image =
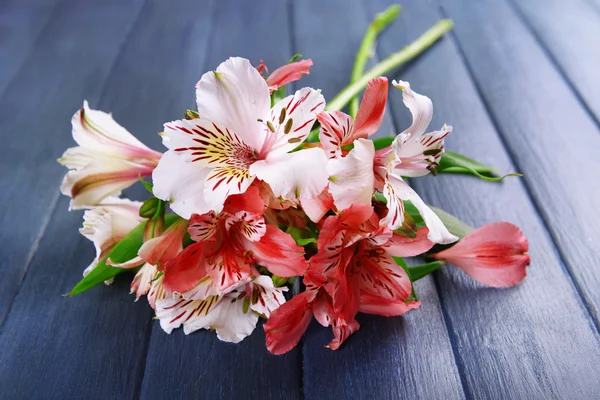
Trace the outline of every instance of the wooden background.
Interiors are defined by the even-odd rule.
[[[389,76],[410,81],[414,89],[432,98],[435,107],[434,128],[445,122],[455,126],[446,146],[507,171],[521,171],[525,177],[494,185],[464,176],[427,177],[413,183],[425,199],[475,225],[503,219],[518,224],[530,239],[532,263],[526,282],[508,291],[480,287],[451,266],[417,283],[423,307],[400,318],[360,317],[361,328],[337,353],[324,348],[332,333],[313,323],[296,350],[279,357],[267,354],[262,327],[239,345],[223,343],[205,330],[187,337],[180,331],[166,335],[143,300],[135,304],[124,279],[73,298],[62,297],[78,280],[95,253],[92,244],[78,234],[82,212],[68,213],[68,200],[57,191],[65,170],[54,161],[72,142],[69,119],[86,98],[92,107],[112,112],[119,122],[154,149],[163,150],[157,133],[165,121],[180,118],[185,108],[194,108],[194,85],[204,71],[213,69],[229,56],[246,56],[256,65],[262,58],[271,69],[283,64],[296,52],[314,60],[313,72],[299,83],[321,89],[328,99],[347,84],[359,41],[373,15],[389,6],[391,0],[203,0],[3,0],[0,4],[0,294],[0,399],[184,399],[188,398],[325,399],[358,398],[389,399],[600,399],[600,212],[599,166],[600,134],[600,0],[404,0],[402,14],[380,39],[376,56],[380,58],[403,47],[440,18],[449,17],[457,23],[453,32],[421,57]],[[400,132],[410,124],[410,117],[397,93],[391,97],[382,135]],[[126,194],[139,197],[141,190],[134,188]]]

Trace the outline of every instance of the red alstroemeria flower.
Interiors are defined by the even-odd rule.
[[[418,255],[430,249],[434,244],[427,239],[427,227],[420,228],[415,238],[410,239],[397,235],[378,223],[380,219],[371,206],[356,204],[336,215],[329,217],[324,221],[318,243],[319,252],[310,261],[304,280],[307,290],[276,310],[265,325],[268,350],[279,355],[293,348],[306,328],[312,315],[324,326],[333,326],[334,340],[327,346],[336,350],[348,336],[360,328],[355,316],[359,312],[390,316],[400,315],[420,305],[417,301],[408,301],[412,288],[410,281],[404,270],[394,262],[392,256],[404,257]]]
[[[469,233],[456,244],[450,248],[435,254],[431,257],[456,265],[474,279],[486,285],[493,287],[511,287],[522,281],[526,275],[526,266],[531,262],[528,253],[528,240],[517,226],[506,222],[488,224]]]
[[[163,284],[168,291],[186,294],[189,298],[204,299],[210,296],[226,294],[240,285],[248,282],[257,275],[254,265],[260,264],[276,275],[284,277],[303,275],[307,267],[303,248],[297,245],[291,236],[281,231],[275,226],[266,224],[262,215],[265,206],[257,188],[252,186],[243,194],[230,196],[226,201],[222,212],[218,214],[211,212],[201,215],[193,215],[190,221],[189,232],[195,243],[189,246],[174,259],[166,265]]]

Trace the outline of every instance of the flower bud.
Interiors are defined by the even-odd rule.
[[[156,213],[158,209],[160,200],[155,197],[152,197],[143,202],[142,206],[140,208],[139,212],[139,216],[143,218],[152,218]]]

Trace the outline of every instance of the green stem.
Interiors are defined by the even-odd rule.
[[[395,20],[401,11],[401,7],[398,5],[392,5],[385,10],[384,12],[378,13],[370,24],[365,33],[358,51],[356,55],[355,61],[351,76],[350,83],[353,83],[359,80],[363,73],[368,59],[371,57],[374,50],[374,44],[377,37],[387,26]],[[356,115],[359,107],[359,100],[358,96],[354,96],[349,105],[349,112],[353,119]]]
[[[371,79],[381,76],[416,57],[432,45],[453,27],[453,20],[446,19],[439,21],[413,42],[399,51],[392,54],[369,70],[356,81],[352,83],[344,89],[327,104],[326,111],[332,111],[339,110],[345,106],[355,96],[362,90],[363,90]]]

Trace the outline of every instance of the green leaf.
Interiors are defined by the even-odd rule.
[[[406,272],[411,282],[414,282],[430,274],[445,264],[444,262],[440,261],[436,261],[418,265],[412,266],[407,265],[404,259],[400,257],[393,257],[397,264],[401,266]]]
[[[395,136],[387,136],[389,137],[385,137],[374,139],[373,141],[375,149],[375,150],[379,150],[387,147],[390,146],[395,138]]]
[[[144,221],[126,235],[111,251],[104,259],[99,262],[97,266],[76,285],[67,295],[70,296],[79,294],[107,280],[112,278],[121,273],[129,271],[131,269],[114,267],[106,264],[108,258],[114,263],[122,263],[130,260],[137,256],[138,251],[143,243],[143,231],[147,221]],[[169,214],[165,216],[165,228],[166,228],[181,218],[174,214]]]
[[[288,62],[288,64],[295,62],[302,57],[302,54],[298,53],[297,53],[291,57]]]
[[[446,173],[457,173],[470,174],[478,177],[483,180],[495,182],[500,181],[509,176],[522,176],[522,174],[514,173],[504,175],[500,177],[494,176],[497,172],[495,168],[486,165],[458,153],[446,151],[441,158],[437,172]]]
[[[153,194],[153,184],[145,180],[141,177],[141,174],[138,174],[138,178],[139,180],[150,193],[151,194]]]
[[[458,218],[443,210],[433,206],[429,206],[434,213],[439,217],[449,231],[449,232],[458,237],[461,238],[468,234],[475,229]]]
[[[298,246],[302,246],[303,247],[307,245],[312,243],[316,243],[318,241],[314,238],[310,237],[311,238],[295,238],[295,240]]]
[[[286,231],[296,242],[297,245],[303,247],[309,244],[318,242],[311,234],[311,231],[307,229],[302,229],[295,227],[287,227]]]
[[[95,286],[104,282],[114,277],[123,272],[127,271],[129,269],[113,267],[106,264],[107,257],[98,263],[98,265],[87,275],[68,293],[64,296],[74,296],[90,289]]]

